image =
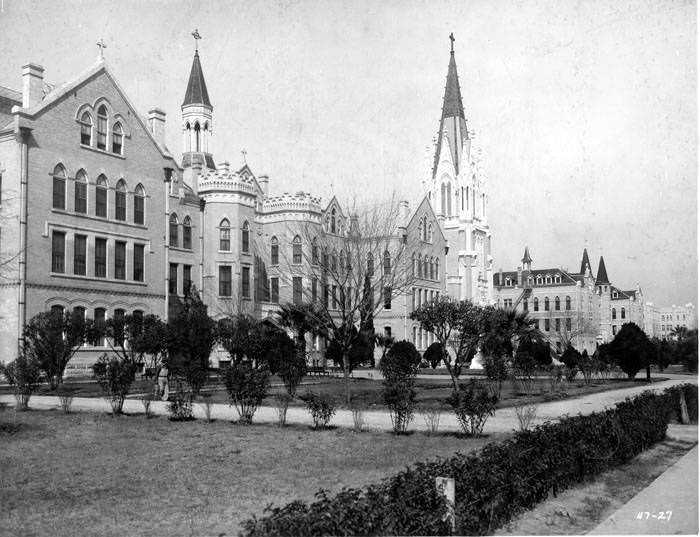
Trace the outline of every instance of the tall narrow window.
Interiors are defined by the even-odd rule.
[[[126,184],[124,180],[120,180],[116,185],[115,196],[115,219],[122,221],[126,221],[126,203],[127,189]]]
[[[75,187],[74,198],[74,212],[83,214],[87,213],[87,178],[84,171],[80,170],[76,175],[74,186]]]
[[[192,265],[183,265],[183,294],[188,296],[192,283]]]
[[[318,282],[316,278],[313,278],[311,282],[311,295],[312,295],[311,299],[312,303],[316,303],[316,302],[318,298]]]
[[[549,330],[550,332],[550,319],[548,318],[547,317],[544,321],[544,330],[548,332]]]
[[[169,247],[178,247],[179,243],[178,219],[176,214],[170,214],[169,223]]]
[[[101,105],[98,110],[97,115],[97,148],[102,150],[106,150],[107,132],[107,110],[105,106]]]
[[[625,319],[626,317],[626,312],[624,307],[621,308],[620,317],[621,319]]]
[[[386,286],[383,291],[384,293],[384,309],[388,310],[391,309],[392,297],[392,289],[390,286]]]
[[[571,297],[569,296],[568,295],[565,299],[565,308],[567,311],[571,310]]]
[[[383,271],[384,275],[388,275],[391,274],[391,260],[390,253],[387,251],[384,252],[383,261]]]
[[[317,265],[319,262],[319,257],[318,246],[316,238],[315,237],[312,241],[311,251],[312,255],[312,264]]]
[[[566,318],[566,329],[567,331],[571,331],[572,324],[571,322],[571,318]]]
[[[556,295],[554,302],[555,307],[555,311],[560,311],[560,298],[557,296]]]
[[[224,297],[228,297],[232,296],[232,274],[230,266],[219,266],[219,296]]]
[[[95,324],[98,329],[104,327],[106,316],[106,310],[103,308],[95,308],[94,313],[93,319]],[[105,341],[104,337],[100,337],[93,342],[97,346],[105,346]],[[96,331],[100,334],[101,329]]]
[[[249,236],[250,232],[248,223],[247,221],[243,223],[242,230],[242,239],[241,250],[245,253],[249,253],[250,246],[249,241]]]
[[[126,278],[126,243],[122,241],[115,241],[114,271],[114,278],[117,279],[122,279],[122,280]]]
[[[295,264],[302,264],[302,243],[301,239],[298,235],[294,237],[292,245],[293,254],[292,263]]]
[[[92,144],[92,129],[93,127],[92,118],[88,112],[84,112],[81,117],[80,121],[81,127],[81,136],[80,140],[82,145],[91,146]]]
[[[192,234],[191,221],[189,217],[190,216],[186,216],[183,222],[183,248],[188,249],[192,249]]]
[[[55,273],[65,273],[65,233],[63,232],[53,231],[52,236],[52,259],[51,270]]]
[[[292,284],[293,282],[293,303],[297,305],[302,303],[302,277],[293,277]]]
[[[536,296],[533,300],[533,309],[535,312],[539,311],[539,300]]]
[[[612,319],[616,319],[617,318],[616,315],[616,308],[612,308]]]
[[[250,267],[241,267],[241,289],[243,298],[250,298]]]
[[[416,256],[415,251],[412,255],[412,269],[411,273],[414,278],[416,275]]]
[[[134,219],[134,223],[142,225],[145,223],[145,192],[143,187],[140,183],[136,188],[134,192],[134,211],[133,215]]]
[[[371,252],[370,251],[367,255],[367,274],[369,278],[373,277],[374,271],[374,267],[373,256]]]
[[[556,318],[555,321],[555,330],[560,332],[561,328],[560,318]]]
[[[544,311],[549,311],[550,309],[550,302],[548,297],[545,297],[544,302]]]
[[[87,240],[87,236],[83,235],[75,235],[74,242],[74,269],[73,271],[75,275],[79,275],[86,276],[86,262]]]
[[[169,278],[168,282],[169,292],[170,295],[177,295],[178,291],[178,265],[174,263],[169,263]]]
[[[144,245],[140,244],[134,244],[133,255],[133,280],[139,282],[144,282],[144,270],[145,262],[144,257],[145,249]]]
[[[331,254],[331,258],[330,269],[333,273],[337,271],[337,253],[335,249],[334,249]]]
[[[277,238],[273,236],[271,240],[270,256],[271,260],[271,265],[279,265],[279,246]]]
[[[331,214],[331,233],[335,234],[336,232],[336,218],[337,220],[336,214],[336,210],[337,209],[333,208]]]
[[[66,182],[66,172],[63,166],[59,164],[55,168],[53,172],[53,202],[52,207],[55,209],[65,210],[65,200],[66,196],[65,192]]]
[[[195,140],[195,151],[200,153],[201,149],[201,130],[200,125],[197,121],[194,126]]]
[[[228,219],[223,219],[219,225],[219,251],[230,251],[230,225]]]
[[[95,198],[95,213],[97,217],[107,217],[107,196],[108,188],[107,181],[104,175],[100,175],[97,179],[96,183]]]
[[[118,121],[114,125],[112,132],[112,151],[114,154],[123,155],[123,130],[121,125]]]
[[[279,278],[270,278],[270,301],[274,303],[279,303]]]
[[[440,268],[439,259],[436,259],[435,264],[435,270],[436,272],[435,277],[436,281],[439,281],[440,279]]]
[[[423,272],[424,278],[426,278],[427,279],[429,275],[428,264],[428,258],[427,254],[424,258],[423,263]]]
[[[95,238],[95,262],[94,273],[95,277],[99,277],[103,278],[106,277],[107,249],[107,240],[103,238]]]

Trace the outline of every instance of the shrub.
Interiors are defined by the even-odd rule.
[[[124,401],[135,378],[136,366],[134,363],[114,356],[110,357],[106,354],[103,354],[92,367],[94,376],[102,389],[106,394],[112,408],[113,414],[121,414]]]
[[[442,360],[443,355],[442,351],[442,347],[440,343],[436,341],[429,346],[424,353],[423,358],[425,360],[429,363],[430,367],[434,369],[438,367],[438,366]]]
[[[73,400],[74,396],[72,390],[66,388],[62,385],[60,385],[57,390],[57,394],[59,399],[59,403],[61,408],[64,413],[70,413]]]
[[[581,360],[581,353],[570,344],[565,350],[560,359],[560,361],[564,364],[565,368],[564,373],[568,382],[572,382],[575,378],[578,372]]]
[[[139,397],[144,408],[144,413],[147,418],[151,418],[153,414],[151,410],[151,404],[155,398],[155,394],[151,391],[149,391]]]
[[[596,370],[596,365],[593,360],[593,359],[588,356],[587,350],[584,349],[579,362],[579,369],[583,376],[585,385],[589,385],[591,382],[593,374]]]
[[[13,388],[16,401],[16,408],[19,410],[27,410],[30,398],[40,384],[41,372],[41,368],[39,362],[36,358],[22,354],[13,361],[5,365],[0,364],[0,373],[4,374],[8,382]]]
[[[212,421],[211,412],[212,414],[213,403],[211,399],[211,393],[199,394],[199,404],[203,411],[205,416],[206,421],[209,423]]]
[[[363,432],[365,425],[364,417],[364,413],[362,409],[355,406],[354,405],[351,409],[353,421],[353,430],[356,432]]]
[[[256,411],[266,395],[270,385],[270,375],[266,363],[254,368],[250,361],[240,361],[226,367],[221,373],[222,378],[230,397],[231,404],[235,406],[240,418],[240,424],[251,424]]]
[[[283,393],[275,396],[275,403],[278,419],[278,424],[280,427],[284,427],[286,423],[286,417],[289,404],[293,398],[287,393]]]
[[[317,394],[312,392],[308,392],[301,398],[306,402],[306,406],[311,414],[315,429],[326,428],[330,420],[336,411],[335,407],[328,395],[324,394]]]
[[[517,513],[530,509],[549,496],[626,462],[643,450],[665,438],[671,393],[657,394],[646,392],[605,411],[585,416],[567,417],[558,422],[540,425],[531,430],[516,433],[512,439],[490,444],[477,453],[458,453],[453,456],[419,463],[377,484],[371,484],[360,489],[345,489],[332,496],[326,491],[319,491],[313,502],[294,501],[282,507],[266,507],[263,517],[243,522],[243,535],[247,537],[306,535],[310,537],[332,535],[447,535],[452,533],[446,515],[448,506],[443,496],[436,491],[435,480],[437,476],[453,476],[456,487],[456,535],[485,535],[504,525]]]
[[[654,360],[655,350],[645,333],[635,323],[625,323],[621,328],[613,340],[609,345],[609,352],[615,362],[630,379],[634,378],[638,371],[648,366]]]
[[[439,408],[433,408],[429,409],[424,409],[424,420],[426,424],[427,428],[428,435],[432,436],[438,433],[440,420],[441,412]]]
[[[176,388],[172,396],[172,399],[168,405],[168,409],[171,415],[170,420],[175,421],[188,421],[194,419],[193,411],[192,394],[191,390],[184,379],[177,377],[175,380],[175,384]]]
[[[447,400],[454,410],[458,420],[465,434],[469,434],[475,437],[480,436],[488,417],[494,414],[498,398],[494,395],[490,395],[488,390],[481,387],[472,379],[468,385],[461,384],[458,391],[454,391]]]
[[[523,431],[528,430],[536,417],[537,411],[537,404],[532,400],[528,399],[519,403],[514,406],[514,410],[518,421],[520,430]]]
[[[379,368],[384,378],[383,385],[383,400],[389,409],[394,433],[398,434],[405,433],[409,424],[412,420],[415,406],[416,392],[414,388],[415,378],[417,374],[417,367],[420,362],[420,355],[412,343],[404,341],[395,342],[380,362]]]

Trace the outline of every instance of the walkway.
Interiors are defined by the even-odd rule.
[[[591,394],[575,398],[538,404],[535,424],[559,419],[563,415],[587,414],[613,406],[617,402],[647,390],[661,391],[670,386],[687,382],[697,383],[697,377],[674,375],[673,379],[652,384]],[[520,427],[513,408],[504,408],[496,411],[495,415],[488,420],[484,429],[484,434],[510,432]],[[363,411],[363,420],[366,428],[376,430],[392,430],[391,421],[388,412],[384,410]],[[110,412],[110,405],[105,399],[95,398],[75,397],[72,404],[72,410]],[[239,418],[234,407],[224,404],[212,404],[211,414],[213,419],[234,421]],[[287,414],[287,423],[304,424],[312,425],[311,417],[304,407],[289,407]],[[29,407],[37,409],[60,408],[58,397],[52,396],[32,396]],[[277,410],[273,407],[260,407],[253,418],[255,423],[277,423]],[[331,421],[331,425],[343,427],[353,427],[352,411],[339,409]],[[440,418],[440,431],[461,431],[454,414],[450,412],[443,412]],[[143,412],[142,402],[136,399],[126,399],[124,406],[124,412],[138,414]],[[168,415],[167,402],[156,401],[152,403],[151,410],[158,415]],[[415,430],[423,430],[427,427],[423,417],[419,411],[409,428]],[[194,409],[196,418],[204,418],[204,409],[197,403]],[[14,397],[10,395],[1,395],[0,402],[14,404]]]

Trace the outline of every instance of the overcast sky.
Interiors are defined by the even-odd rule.
[[[646,298],[660,305],[697,303],[697,108],[696,5],[681,1],[521,1],[461,0],[457,2],[295,1],[195,2],[135,1],[103,2],[0,0],[0,85],[21,89],[21,65],[29,60],[44,65],[47,82],[63,83],[94,63],[100,37],[107,43],[106,60],[140,113],[156,105],[167,111],[167,142],[173,153],[181,154],[180,109],[193,56],[192,30],[199,29],[201,61],[214,111],[214,160],[241,164],[243,147],[255,174],[269,173],[271,192],[306,190],[327,197],[333,191],[342,199],[387,197],[394,191],[413,201],[424,173],[425,148],[437,130],[449,57],[449,32],[454,32],[457,65],[469,128],[477,131],[488,176],[494,269],[514,270],[528,244],[535,268],[560,267],[577,270],[584,245],[588,248],[595,269],[602,254],[612,283],[626,290],[640,283]]]

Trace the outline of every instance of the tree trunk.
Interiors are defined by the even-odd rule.
[[[345,402],[349,409],[351,400],[349,377],[350,371],[350,359],[348,350],[343,350],[343,370],[345,387]]]
[[[650,384],[651,382],[651,373],[650,364],[647,364],[646,369],[646,379]]]

